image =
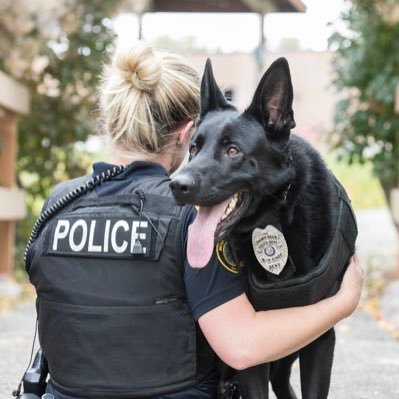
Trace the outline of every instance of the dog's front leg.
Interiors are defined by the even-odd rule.
[[[328,397],[335,342],[335,333],[333,328],[316,340],[300,350],[299,359],[300,357],[300,370],[302,399],[325,399]]]
[[[275,392],[277,399],[298,399],[290,383],[290,378],[292,365],[298,357],[298,353],[293,353],[293,354],[278,360],[271,363],[270,379],[273,390]]]
[[[242,399],[268,399],[269,397],[268,390],[270,366],[268,362],[264,364],[259,365],[243,370],[239,371],[240,392]]]

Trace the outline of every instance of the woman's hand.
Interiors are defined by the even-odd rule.
[[[337,294],[343,301],[344,311],[346,317],[353,313],[357,306],[359,302],[361,295],[362,287],[364,279],[364,273],[357,256],[353,255],[348,266],[343,278],[340,289]]]

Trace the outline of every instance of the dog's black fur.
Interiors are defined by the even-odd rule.
[[[291,134],[291,130],[295,125],[292,108],[293,92],[288,63],[283,57],[273,63],[263,76],[256,90],[251,105],[242,113],[226,101],[214,79],[210,61],[207,62],[201,88],[201,113],[199,122],[190,147],[190,163],[172,180],[171,187],[177,202],[208,207],[218,204],[240,191],[241,195],[237,209],[224,221],[219,224],[215,234],[215,243],[227,237],[239,255],[259,279],[277,281],[307,274],[320,260],[326,251],[333,237],[337,217],[338,201],[332,176],[315,150],[301,138]],[[242,398],[268,398],[266,378],[270,378],[273,388],[279,399],[296,398],[289,382],[292,363],[299,355],[300,363],[302,398],[325,399],[328,394],[335,338],[334,331],[330,331],[300,351],[268,366],[259,366],[240,373]],[[251,241],[251,234],[256,227],[263,228],[271,223],[283,233],[289,249],[289,259],[283,271],[277,276],[261,268],[255,257]],[[330,295],[337,289],[337,285],[331,289]]]

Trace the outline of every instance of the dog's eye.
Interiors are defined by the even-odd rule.
[[[227,153],[229,157],[233,157],[239,154],[239,152],[240,152],[238,148],[232,146],[228,148]]]
[[[190,153],[191,158],[192,157],[194,157],[197,153],[197,147],[193,145],[193,147],[192,145],[189,151]]]

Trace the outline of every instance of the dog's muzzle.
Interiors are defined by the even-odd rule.
[[[181,173],[172,178],[170,185],[171,190],[176,202],[181,205],[186,204],[192,204],[196,185],[195,181],[190,174]]]

